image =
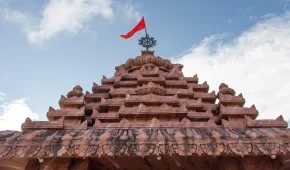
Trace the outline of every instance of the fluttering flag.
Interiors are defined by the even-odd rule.
[[[143,29],[147,30],[146,29],[146,26],[145,21],[143,16],[142,18],[136,26],[130,31],[126,34],[121,35],[122,38],[127,39],[134,35],[135,33]]]

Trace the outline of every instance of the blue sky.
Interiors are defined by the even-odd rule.
[[[290,109],[288,105],[290,101],[290,79],[287,75],[290,50],[289,40],[290,32],[286,29],[290,26],[289,7],[288,0],[254,0],[234,1],[230,0],[216,1],[177,1],[170,0],[166,1],[116,0],[47,0],[43,1],[31,0],[22,1],[16,0],[0,0],[0,56],[1,60],[0,75],[0,128],[19,129],[21,123],[28,116],[37,119],[45,120],[49,105],[58,108],[58,101],[61,94],[65,94],[78,84],[90,92],[93,82],[99,83],[103,75],[110,77],[114,74],[114,67],[123,63],[129,58],[133,58],[140,54],[141,47],[139,47],[137,42],[140,37],[144,35],[144,31],[137,33],[133,38],[126,40],[120,38],[120,34],[125,33],[137,23],[141,16],[145,16],[148,33],[156,39],[158,44],[155,48],[155,54],[185,65],[184,72],[185,76],[192,76],[197,73],[202,81],[208,81],[212,90],[217,90],[219,83],[226,82],[239,93],[243,92],[249,106],[255,103],[260,113],[260,118],[275,118],[282,114],[286,120],[290,119],[286,112]]]

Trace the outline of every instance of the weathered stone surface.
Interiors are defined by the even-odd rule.
[[[49,169],[73,169],[137,169],[185,169],[208,170],[212,169],[221,170],[263,170],[277,170],[283,166],[288,166],[286,162],[290,160],[290,132],[283,117],[269,120],[255,120],[259,113],[253,104],[251,108],[244,107],[245,99],[242,94],[236,95],[236,91],[224,83],[221,84],[217,93],[215,91],[209,92],[209,86],[206,82],[199,84],[197,75],[190,77],[184,77],[181,64],[173,64],[168,60],[157,57],[150,51],[142,51],[142,55],[126,61],[126,63],[116,67],[114,77],[109,78],[102,76],[101,85],[93,83],[92,91],[84,94],[81,86],[76,86],[59,100],[60,109],[50,108],[47,114],[49,121],[33,121],[28,118],[22,125],[22,132],[8,131],[0,131],[0,170],[10,167],[8,162],[3,162],[4,159],[14,159],[28,160],[26,168],[30,170]],[[38,158],[45,158],[43,163],[37,162]]]
[[[168,123],[167,127],[162,128],[165,122],[161,122],[157,119],[153,119],[152,121],[145,124],[139,123],[139,127],[134,128],[130,125],[138,125],[138,122],[132,123],[124,119],[119,123],[124,127],[108,127],[114,125],[109,123],[107,127],[103,127],[98,130],[89,129],[87,130],[36,130],[21,132],[17,132],[1,135],[0,142],[0,158],[9,158],[52,157],[57,154],[59,157],[66,156],[83,157],[83,153],[87,156],[120,156],[128,154],[138,156],[156,155],[159,149],[162,154],[190,155],[210,155],[208,156],[231,155],[241,156],[250,155],[279,155],[290,154],[289,136],[284,136],[285,132],[290,133],[290,131],[282,128],[252,128],[251,130],[242,128],[225,130],[224,128],[216,127],[206,128],[206,126],[201,128],[196,127],[194,128],[186,127],[190,121],[186,120],[182,121],[184,129],[174,128],[174,122]],[[148,149],[142,149],[143,146]]]

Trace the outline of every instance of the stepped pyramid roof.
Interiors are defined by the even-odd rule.
[[[93,83],[92,90],[86,92],[78,85],[68,92],[66,96],[62,95],[59,101],[59,109],[49,107],[47,114],[48,121],[32,121],[28,117],[22,125],[22,131],[0,131],[0,158],[19,158],[60,157],[71,156],[76,157],[132,155],[144,157],[150,155],[175,154],[183,156],[200,155],[216,156],[221,155],[239,156],[250,155],[290,155],[289,141],[290,137],[290,131],[282,116],[271,120],[262,120],[256,119],[259,113],[255,106],[244,107],[245,99],[241,93],[237,95],[234,89],[223,83],[220,86],[218,91],[209,92],[209,85],[205,82],[199,82],[198,76],[185,77],[182,72],[183,65],[172,63],[168,60],[155,56],[153,51],[142,51],[142,54],[134,59],[128,59],[125,64],[115,67],[115,75],[110,78],[103,76],[100,85]]]

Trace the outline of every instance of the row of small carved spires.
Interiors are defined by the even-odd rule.
[[[158,120],[158,119],[154,117],[151,122],[131,122],[124,117],[119,123],[103,123],[97,119],[95,120],[94,129],[117,129],[140,128],[191,128],[195,127],[202,128],[202,127],[207,128],[213,128],[218,127],[214,119],[210,119],[206,122],[193,122],[186,118],[184,118],[179,122],[162,122]],[[226,120],[222,120],[223,122],[223,127],[230,128],[266,128],[264,127],[271,128],[275,127],[280,128],[286,128],[287,124],[284,120],[282,116],[280,116],[275,120],[254,120],[247,116],[246,115],[244,121],[243,126],[236,127],[228,126],[228,122]],[[33,121],[28,117],[22,125],[22,130],[29,130],[54,129],[58,130],[63,129],[71,129],[65,127],[64,118],[63,116],[56,121]],[[88,129],[87,121],[84,121],[81,125],[77,126],[68,126],[74,129]]]
[[[116,104],[119,106],[118,113],[123,114],[127,114],[131,115],[135,114],[139,114],[143,112],[154,114],[161,114],[168,113],[166,114],[175,113],[182,117],[182,113],[186,114],[190,111],[186,108],[197,107],[204,107],[202,104],[201,100],[196,101],[196,105],[181,103],[180,107],[174,107],[167,105],[169,104],[164,103],[160,106],[147,107],[143,104],[141,102],[138,106],[132,107],[125,107],[125,102],[123,99],[113,100],[112,101],[118,102],[116,103],[109,103],[115,106]],[[219,119],[226,118],[230,116],[238,116],[245,115],[249,116],[254,119],[258,116],[258,112],[253,104],[250,108],[240,107],[226,107],[222,105],[221,106],[219,112]],[[86,107],[83,107],[79,109],[74,109],[70,108],[66,109],[61,109],[55,110],[54,108],[50,107],[47,116],[49,120],[53,120],[55,116],[56,117],[64,116],[73,117],[80,117],[84,116],[85,108]],[[101,100],[100,106],[107,106],[107,102],[104,98],[102,102]],[[211,112],[211,108],[209,108],[206,110]],[[199,112],[200,115],[204,114],[201,112]]]
[[[156,101],[161,102],[173,102],[177,103],[186,102],[190,105],[190,103],[203,103],[202,101],[207,98],[206,96],[203,96],[207,93],[198,93],[198,92],[193,95],[194,99],[180,99],[177,94],[176,94],[172,96],[162,96],[151,94],[136,96],[134,95],[132,96],[128,94],[123,98],[117,100],[119,100],[123,99],[128,102],[148,102],[148,99],[151,99],[151,103]],[[94,104],[95,100],[93,99],[99,99],[99,103],[104,103],[108,101],[113,101],[118,99],[109,99],[109,94],[104,95],[96,94],[90,94],[88,91],[85,96],[78,97],[66,98],[65,96],[61,96],[60,102],[60,105],[74,105],[72,104],[79,106],[93,102]],[[242,95],[236,96],[231,96],[220,94],[219,93],[220,102],[221,104],[225,104],[234,103],[241,107],[244,105],[245,101]],[[214,92],[208,94],[209,99],[215,99],[215,95]],[[66,107],[62,107],[60,108],[64,108]],[[104,98],[107,97],[107,99]],[[100,93],[103,94],[105,93]]]

